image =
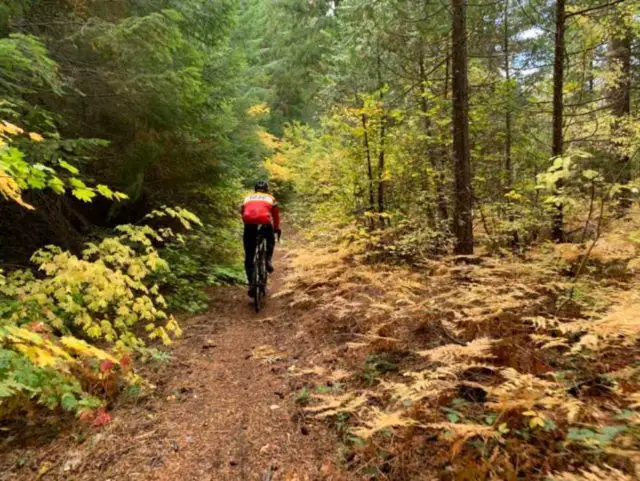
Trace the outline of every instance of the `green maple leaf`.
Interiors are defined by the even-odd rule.
[[[54,176],[55,177],[51,177],[48,181],[48,186],[57,194],[63,194],[65,191],[65,189],[63,181],[59,178]]]
[[[91,202],[92,200],[96,195],[96,193],[92,190],[88,188],[75,188],[77,189],[73,189],[72,194],[78,199],[84,202]]]
[[[79,170],[74,166],[63,160],[60,160],[58,164],[59,164],[59,166],[70,172],[70,173],[75,175],[79,174]]]
[[[111,199],[115,196],[112,190],[107,186],[102,184],[97,184],[96,188],[99,194],[106,198]]]

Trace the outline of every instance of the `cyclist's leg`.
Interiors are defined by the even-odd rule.
[[[267,253],[266,251],[267,258],[266,260],[268,272],[273,272],[273,268],[272,261],[273,256],[275,247],[275,235],[273,227],[271,224],[263,226],[266,241],[267,245]]]
[[[244,229],[243,240],[245,255],[245,271],[250,288],[249,289],[250,295],[252,291],[252,287],[251,284],[253,279],[254,263],[254,257],[256,249],[256,245],[257,225],[251,224],[245,224]]]

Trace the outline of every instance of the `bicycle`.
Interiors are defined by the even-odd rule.
[[[254,264],[252,284],[254,291],[254,307],[256,312],[260,312],[263,305],[264,298],[266,294],[267,277],[266,264],[266,239],[263,234],[263,227],[259,226],[256,238],[256,248],[254,256]]]
[[[256,248],[254,256],[254,264],[252,284],[255,293],[254,300],[254,308],[258,314],[264,305],[264,300],[266,296],[266,290],[268,279],[268,274],[266,265],[267,257],[267,242],[263,232],[264,227],[259,225],[256,237]]]

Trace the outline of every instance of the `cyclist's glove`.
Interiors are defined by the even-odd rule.
[[[274,234],[279,238],[281,237],[282,233],[281,228],[280,230],[279,228],[274,230]]]

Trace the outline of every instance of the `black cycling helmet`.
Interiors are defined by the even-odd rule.
[[[264,180],[258,180],[255,185],[255,191],[258,192],[263,192],[265,193],[269,191],[269,189],[268,182]]]

